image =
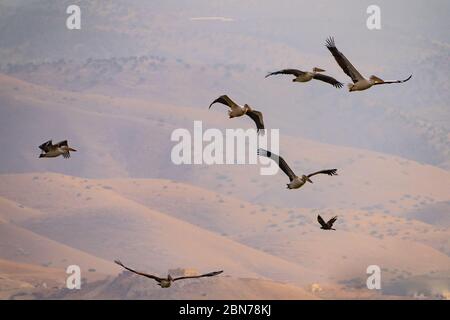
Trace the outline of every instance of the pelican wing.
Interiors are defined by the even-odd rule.
[[[265,129],[264,126],[263,115],[261,112],[254,110],[250,111],[249,111],[245,114],[248,116],[255,122],[257,129],[258,132]]]
[[[409,81],[412,77],[412,75],[410,75],[410,76],[403,80],[388,80],[386,81],[374,76],[370,77],[375,79],[375,81],[374,85],[386,84],[399,83],[403,83]]]
[[[332,218],[326,223],[330,228],[331,228],[337,219],[337,216],[336,216]]]
[[[327,227],[327,224],[319,214],[317,217],[317,220],[322,227]]]
[[[62,156],[66,159],[70,158],[70,152],[68,151],[62,154]]]
[[[265,77],[266,78],[273,75],[284,74],[288,74],[293,75],[296,77],[297,77],[305,73],[305,72],[302,71],[297,69],[284,69],[282,70],[281,70],[267,74]]]
[[[39,147],[42,151],[46,152],[50,151],[50,150],[52,146],[52,140],[50,140],[40,145]]]
[[[262,149],[258,149],[258,155],[266,156],[276,162],[282,171],[289,177],[289,178],[291,182],[296,176],[295,174],[282,157],[275,154],[270,151],[269,151]]]
[[[331,176],[336,175],[337,175],[337,169],[325,169],[327,170],[323,170],[316,172],[313,173],[306,176],[309,178],[315,175],[320,174],[326,174]]]
[[[184,279],[199,278],[206,277],[210,277],[218,275],[224,272],[223,271],[223,270],[219,271],[216,271],[208,273],[202,275],[192,276],[185,276],[174,278],[173,281],[181,280]]]
[[[360,80],[364,79],[360,73],[357,70],[341,52],[337,49],[335,45],[334,39],[335,38],[331,37],[326,40],[326,46],[332,54],[339,65],[347,75],[351,78],[354,83],[358,82]]]
[[[329,76],[318,73],[315,73],[313,76],[314,79],[320,80],[328,83],[332,85],[337,88],[342,88],[344,84],[338,81],[334,78]]]
[[[57,147],[66,146],[68,146],[68,144],[67,140],[63,140],[65,141],[61,141],[54,145]]]
[[[234,110],[237,109],[242,109],[237,104],[226,95],[222,95],[211,103],[209,107],[210,109],[212,105],[216,103],[220,103],[225,105],[229,107]]]
[[[152,279],[157,280],[155,281],[160,282],[164,279],[159,277],[145,273],[137,271],[125,266],[121,261],[117,260],[114,261],[114,262],[127,270],[136,274]]]

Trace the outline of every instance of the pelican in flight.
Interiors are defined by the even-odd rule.
[[[53,145],[51,140],[49,140],[38,147],[42,150],[42,151],[39,157],[40,158],[52,158],[57,157],[61,155],[65,158],[70,158],[70,151],[76,152],[77,150],[74,149],[68,146],[68,144],[67,140],[65,140]]]
[[[317,218],[318,221],[321,226],[321,229],[326,230],[337,230],[333,228],[332,227],[334,223],[337,219],[337,216],[336,216],[332,218],[327,222],[326,223],[320,215],[318,215]]]
[[[330,176],[337,175],[337,169],[328,169],[315,172],[308,175],[303,175],[299,177],[295,174],[282,157],[275,154],[269,151],[262,149],[258,149],[258,155],[264,156],[269,158],[275,161],[283,172],[289,177],[290,183],[286,184],[288,189],[297,189],[303,186],[307,182],[313,183],[310,178],[315,175],[320,174],[325,174]]]
[[[127,270],[139,275],[142,276],[155,280],[160,287],[163,288],[169,288],[172,284],[175,281],[185,279],[199,278],[206,277],[210,277],[215,276],[220,274],[224,271],[223,270],[219,271],[216,271],[196,276],[185,276],[174,278],[172,278],[170,274],[166,278],[162,278],[152,275],[134,270],[124,265],[121,261],[117,260],[114,261],[114,262]]]
[[[210,104],[209,110],[213,104],[218,103],[224,104],[230,108],[228,112],[229,118],[242,117],[240,116],[246,115],[250,117],[255,123],[257,128],[257,132],[264,129],[263,116],[261,112],[254,110],[247,104],[242,107],[237,104],[226,95],[222,95]]]
[[[295,78],[291,80],[294,82],[308,82],[313,79],[320,80],[330,84],[337,88],[342,88],[343,84],[335,79],[329,76],[321,74],[321,72],[325,72],[325,70],[315,67],[314,66],[312,72],[297,70],[299,69],[285,69],[267,74],[265,77],[266,78],[273,75],[284,74],[289,74],[295,76]]]
[[[349,83],[348,86],[350,92],[355,91],[360,91],[368,89],[375,85],[387,84],[398,83],[402,83],[407,81],[411,79],[412,75],[407,78],[403,80],[395,80],[385,81],[378,77],[374,75],[370,76],[369,80],[365,79],[358,71],[342,53],[337,49],[335,45],[334,39],[335,38],[331,37],[326,40],[326,46],[332,54],[339,65],[348,76],[352,79],[353,83]]]

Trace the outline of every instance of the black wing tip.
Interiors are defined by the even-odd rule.
[[[257,151],[257,155],[262,156],[270,157],[271,156],[271,152],[267,150],[260,148]]]
[[[336,175],[337,176],[338,175],[337,170],[338,169],[333,169],[330,171],[331,175]]]
[[[404,82],[409,81],[412,77],[412,73],[409,77],[402,81]]]
[[[115,263],[121,266],[123,266],[123,264],[119,259],[115,259],[114,262]]]
[[[342,88],[344,85],[343,83],[339,82],[333,85],[338,89]]]
[[[326,47],[329,48],[336,48],[335,43],[334,37],[332,36],[331,36],[327,38],[326,41]]]
[[[212,105],[218,102],[220,102],[219,100],[224,98],[228,95],[222,95],[217,98],[210,104],[208,109],[210,109]]]

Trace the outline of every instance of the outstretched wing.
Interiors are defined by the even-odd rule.
[[[238,105],[226,95],[222,95],[211,103],[209,107],[210,109],[212,105],[216,103],[220,103],[225,105],[229,107],[234,110],[236,109],[240,109],[239,105]]]
[[[337,169],[325,169],[327,170],[323,170],[316,172],[313,173],[306,176],[309,178],[315,175],[320,174],[326,174],[331,176],[336,175],[337,175]]]
[[[219,271],[216,271],[208,273],[202,275],[194,276],[186,276],[174,278],[173,281],[181,280],[184,279],[199,278],[206,277],[210,277],[218,275],[224,272],[223,271],[223,270]]]
[[[336,216],[332,218],[327,222],[327,225],[331,228],[337,219],[337,216]]]
[[[61,141],[54,145],[57,147],[66,146],[68,146],[68,144],[67,140],[63,140],[65,141]]]
[[[270,151],[269,151],[262,149],[258,149],[258,155],[265,156],[271,159],[276,162],[282,171],[289,177],[290,181],[292,181],[296,176],[295,174],[282,157],[275,154]]]
[[[328,83],[332,85],[337,88],[342,88],[344,84],[338,81],[334,78],[329,76],[318,73],[315,73],[313,76],[314,79],[320,80]]]
[[[148,274],[134,270],[122,264],[124,263],[120,262],[122,261],[116,260],[114,262],[127,270],[136,274],[149,278],[156,280],[158,282],[160,282],[164,279],[153,275]]]
[[[335,45],[334,39],[333,37],[329,37],[326,41],[326,46],[332,54],[334,57],[336,61],[346,74],[351,78],[354,83],[358,82],[360,80],[364,79],[362,76],[357,70],[341,52],[337,49]]]
[[[317,220],[322,227],[327,227],[327,224],[319,214],[317,217]]]
[[[40,145],[39,147],[42,151],[47,152],[49,151],[52,145],[52,140],[50,140]]]
[[[403,80],[388,80],[386,81],[374,76],[371,77],[375,79],[374,85],[386,84],[399,83],[403,83],[409,81],[412,77],[412,75],[410,75],[410,76]]]
[[[263,115],[261,112],[254,110],[250,111],[249,111],[245,114],[248,116],[255,122],[257,129],[258,132],[265,129],[264,126]]]
[[[267,74],[265,77],[266,78],[273,75],[284,74],[293,75],[297,77],[305,73],[305,72],[302,71],[297,69],[284,69],[282,70],[281,70]]]

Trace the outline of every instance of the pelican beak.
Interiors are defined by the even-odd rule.
[[[313,181],[308,178],[307,177],[307,181],[311,183],[313,183]]]

